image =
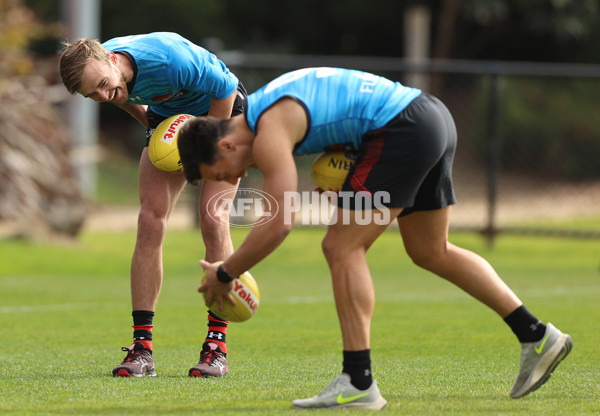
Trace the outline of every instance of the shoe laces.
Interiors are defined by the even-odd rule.
[[[215,349],[214,350],[209,347],[202,350],[201,353],[200,357],[200,361],[205,363],[209,365],[210,366],[214,365],[214,362],[224,354],[220,351]]]
[[[123,361],[123,363],[128,362],[134,362],[137,360],[141,359],[143,354],[141,353],[145,350],[140,348],[139,349],[135,349],[132,345],[132,347],[122,347],[121,350],[128,353],[127,354],[127,355]]]

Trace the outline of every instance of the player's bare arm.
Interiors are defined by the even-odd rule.
[[[216,118],[220,118],[225,119],[230,117],[234,103],[237,94],[237,90],[235,90],[231,95],[224,99],[220,100],[213,98],[211,100],[211,105],[209,110],[207,114]]]
[[[274,218],[252,229],[240,247],[223,263],[223,267],[234,277],[249,269],[266,257],[281,244],[292,228],[292,224],[285,224],[283,212],[279,212]],[[261,163],[269,161],[270,165],[267,171],[261,169],[264,175],[264,183],[263,190],[274,198],[280,208],[284,206],[284,195],[286,191],[295,191],[297,187],[297,173],[291,151],[273,147],[267,151],[269,155],[262,155],[261,160],[256,163],[260,170]],[[215,295],[218,305],[222,305],[223,300],[231,298],[230,291],[231,287],[222,284],[216,278],[216,266],[201,261],[200,264],[208,270],[208,276],[204,284],[200,286],[199,291],[206,291],[205,303],[211,305]]]
[[[297,171],[292,153],[294,145],[303,138],[307,126],[305,113],[301,106],[292,100],[286,99],[276,105],[264,114],[252,147],[254,165],[261,171],[264,177],[263,191],[275,199],[279,207],[284,207],[284,196],[286,192],[295,192],[297,188]],[[252,229],[238,250],[223,263],[223,267],[233,276],[237,276],[258,263],[278,247],[289,233],[293,224],[293,219],[288,225],[284,221],[284,215],[280,212],[275,218],[259,226]],[[222,300],[230,297],[228,287],[219,283],[216,277],[216,266],[201,261],[202,266],[208,270],[208,276],[205,282],[198,290],[207,292],[205,299],[207,306],[212,302],[213,296],[217,296],[217,301],[220,306]]]
[[[143,105],[128,103],[124,103],[122,104],[118,104],[117,106],[124,110],[128,113],[145,127],[148,128],[147,111],[147,106]]]
[[[297,171],[293,155],[293,147],[304,137],[307,127],[306,115],[302,106],[292,99],[283,99],[276,104],[263,115],[257,129],[257,134],[252,147],[253,158],[256,168],[260,170],[264,176],[263,191],[275,199],[280,207],[284,207],[284,196],[286,192],[295,192],[297,188]],[[235,276],[241,274],[259,262],[274,250],[285,238],[291,229],[293,222],[289,224],[284,224],[284,216],[280,213],[276,218],[258,227],[253,228],[237,251],[224,262],[223,267]]]

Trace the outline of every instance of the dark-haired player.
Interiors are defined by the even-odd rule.
[[[365,253],[392,221],[397,221],[406,251],[416,264],[450,281],[495,311],[512,329],[521,344],[520,373],[509,395],[518,398],[540,387],[572,347],[571,338],[550,324],[544,324],[532,315],[486,260],[474,253],[451,244],[448,240],[450,208],[455,202],[451,174],[457,136],[452,116],[440,100],[426,93],[369,73],[339,68],[306,68],[282,75],[248,97],[248,113],[228,120],[200,117],[188,122],[179,133],[179,148],[187,181],[194,183],[201,179],[234,183],[251,167],[259,169],[264,177],[263,189],[285,209],[287,193],[297,191],[297,172],[293,155],[317,153],[339,146],[358,152],[356,163],[351,169],[341,190],[336,213],[322,244],[332,277],[335,299],[343,340],[343,372],[317,396],[293,401],[293,406],[301,408],[324,408],[351,407],[378,410],[387,404],[371,375],[370,328],[375,301],[373,285]],[[199,289],[206,292],[206,302],[230,300],[231,280],[269,255],[284,239],[292,228],[291,214],[278,213],[274,219],[253,228],[239,248],[219,266],[206,261],[200,262],[208,271],[208,277]]]

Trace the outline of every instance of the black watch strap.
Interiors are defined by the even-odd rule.
[[[222,267],[222,265],[219,265],[216,274],[219,281],[223,283],[230,283],[234,279],[229,272]]]

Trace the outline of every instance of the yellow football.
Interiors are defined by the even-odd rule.
[[[311,168],[311,178],[318,187],[324,191],[339,191],[342,187],[345,181],[349,171],[355,162],[356,154],[352,152],[340,151],[332,152],[322,153],[317,156],[314,161]]]
[[[172,172],[180,170],[182,166],[177,145],[177,138],[178,132],[185,122],[195,116],[185,114],[180,114],[168,118],[163,121],[157,126],[150,139],[148,147],[148,155],[150,160],[154,166],[163,171]]]
[[[234,322],[242,322],[251,318],[257,311],[260,301],[260,295],[258,285],[254,278],[249,272],[245,272],[236,279],[233,280],[233,288],[231,292],[236,301],[235,307],[228,301],[224,299],[223,306],[223,310],[219,312],[217,302],[213,301],[209,308],[210,311],[222,320]],[[202,277],[202,283],[206,280],[207,274],[205,270]],[[202,296],[207,296],[204,292]]]

